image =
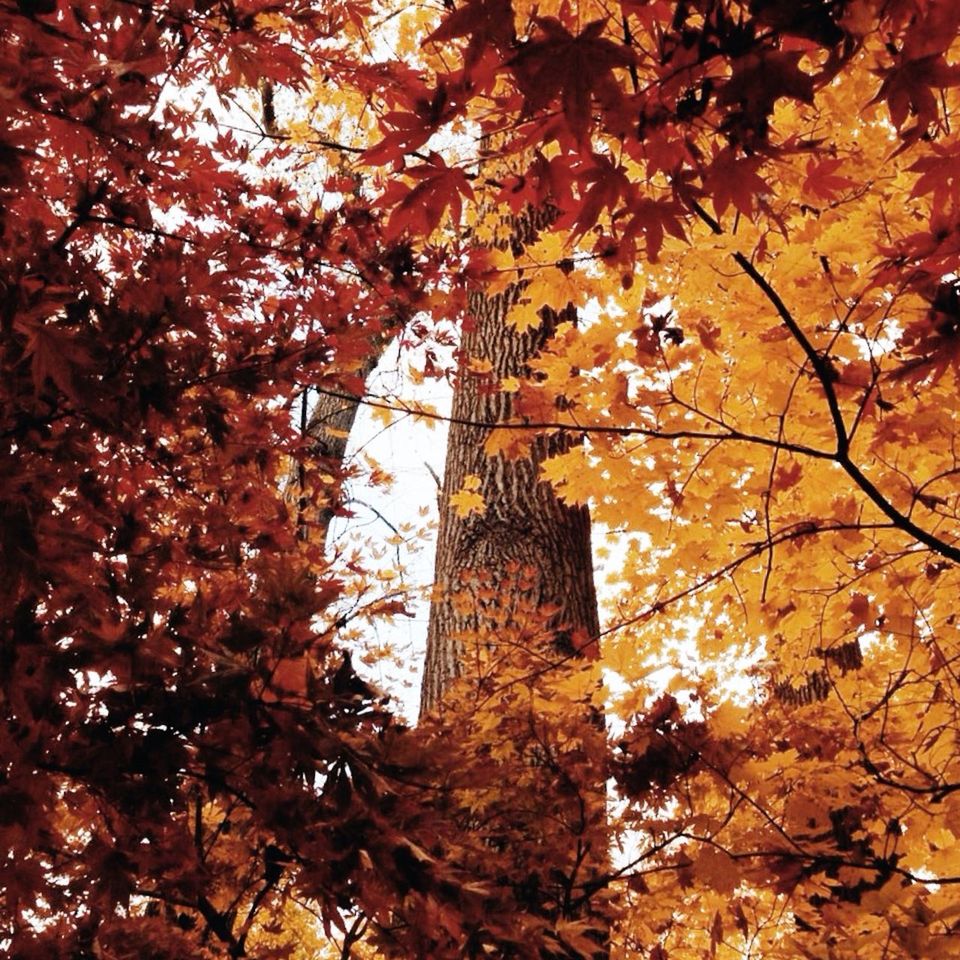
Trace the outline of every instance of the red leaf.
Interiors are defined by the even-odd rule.
[[[368,164],[381,164],[400,160],[406,154],[418,149],[445,123],[452,119],[459,111],[461,105],[462,89],[460,80],[439,77],[436,89],[431,90],[418,83],[409,99],[413,109],[406,111],[391,111],[384,116],[382,122],[390,131],[383,139],[365,152],[362,159]]]
[[[911,199],[927,194],[932,194],[935,208],[944,208],[947,204],[948,198],[955,197],[960,193],[960,143],[956,142],[943,144],[933,141],[927,145],[930,155],[922,157],[907,169],[920,175],[911,192]]]
[[[514,14],[510,0],[470,0],[462,6],[446,16],[440,26],[425,39],[423,43],[436,42],[462,37],[470,37],[465,56],[466,65],[471,66],[479,60],[485,48],[507,50],[515,41]]]
[[[84,350],[69,333],[63,333],[48,324],[37,323],[30,331],[25,356],[30,356],[32,379],[35,392],[40,395],[48,378],[66,397],[74,401],[78,399],[74,372],[85,366],[89,367],[89,358]]]
[[[586,186],[585,191],[581,186],[582,198],[581,209],[574,222],[573,231],[575,237],[582,236],[593,227],[604,209],[614,210],[621,198],[630,196],[634,190],[622,167],[614,164],[609,157],[593,154],[594,164],[578,178],[581,184]]]
[[[843,165],[844,160],[827,158],[819,161],[812,157],[808,161],[806,168],[806,178],[802,187],[804,192],[831,201],[837,193],[855,186],[857,182],[844,176],[837,175],[836,171]]]
[[[618,104],[623,95],[612,71],[616,68],[630,66],[635,59],[631,49],[601,36],[606,20],[597,20],[590,23],[577,36],[571,35],[557,19],[548,17],[535,19],[542,31],[541,38],[525,42],[518,54],[508,64],[524,97],[524,113],[531,115],[547,108],[558,97],[565,119],[577,141],[582,144],[587,142],[591,120],[591,105],[593,96]]]
[[[730,147],[725,147],[719,151],[704,175],[704,189],[711,197],[713,206],[717,216],[722,216],[731,204],[741,213],[749,217],[753,214],[755,196],[769,192],[768,184],[756,173],[763,161],[759,156],[741,157]]]
[[[631,219],[624,236],[624,242],[632,248],[634,239],[642,233],[645,239],[647,260],[656,264],[665,233],[684,241],[686,237],[681,217],[681,208],[675,200],[657,201],[641,197],[630,206]]]
[[[886,100],[892,121],[903,136],[913,139],[926,131],[928,127],[936,121],[938,114],[938,101],[934,91],[960,85],[960,66],[947,64],[942,55],[932,55],[917,59],[906,61],[882,71],[885,79],[872,103]],[[916,123],[907,134],[902,130],[909,117],[916,117]]]
[[[509,205],[514,212],[518,212],[528,205],[538,210],[548,201],[562,211],[569,210],[574,204],[571,189],[573,178],[569,163],[561,155],[548,160],[537,149],[533,162],[523,174],[509,177],[496,199]]]
[[[431,155],[432,163],[409,169],[406,173],[420,181],[413,189],[407,192],[405,186],[400,188],[406,193],[393,210],[385,230],[385,239],[392,240],[405,230],[427,236],[436,228],[448,206],[454,222],[459,222],[462,206],[462,195],[472,199],[473,192],[465,173],[458,168],[448,168],[439,156]],[[396,191],[390,191],[390,196],[395,195]]]

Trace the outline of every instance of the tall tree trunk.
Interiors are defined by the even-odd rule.
[[[436,557],[434,598],[431,605],[421,699],[421,715],[435,708],[449,684],[464,671],[465,638],[476,635],[479,627],[498,628],[497,612],[478,596],[473,604],[463,600],[472,579],[477,586],[501,588],[514,581],[524,595],[525,605],[552,610],[542,627],[544,653],[572,654],[577,638],[596,638],[599,629],[595,588],[593,579],[589,512],[585,506],[567,504],[558,499],[550,484],[538,478],[541,462],[564,449],[566,434],[537,438],[529,457],[514,459],[484,453],[490,428],[468,424],[497,424],[513,419],[512,395],[497,388],[500,380],[527,376],[528,363],[552,337],[558,323],[575,317],[546,313],[540,327],[519,333],[505,318],[516,291],[512,288],[492,298],[475,292],[469,300],[472,322],[462,341],[463,364],[455,387],[444,475]],[[480,479],[476,491],[483,496],[484,510],[462,517],[449,504],[471,475]],[[493,367],[489,373],[473,374],[468,367],[472,360],[475,368]]]
[[[559,323],[575,321],[573,308],[558,315],[544,310],[539,328],[518,332],[506,318],[517,288],[495,296],[471,295],[471,324],[463,335],[461,368],[455,386],[442,495],[435,573],[421,700],[421,716],[462,747],[464,823],[478,831],[496,867],[478,857],[477,868],[502,890],[510,888],[517,929],[539,928],[539,956],[569,960],[605,958],[608,928],[599,878],[608,870],[603,761],[605,738],[601,714],[592,701],[598,684],[583,659],[595,656],[598,621],[587,507],[563,503],[538,473],[544,460],[568,446],[567,435],[541,436],[526,457],[487,456],[488,426],[513,419],[513,396],[499,389],[501,379],[529,375],[528,363],[551,339]],[[451,506],[450,497],[466,486],[483,497],[484,508],[463,517]],[[573,676],[586,692],[568,696],[558,688]],[[486,704],[487,716],[478,720],[477,704]]]

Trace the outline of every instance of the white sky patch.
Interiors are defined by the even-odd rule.
[[[447,423],[397,413],[388,424],[376,409],[361,404],[348,446],[346,462],[361,472],[348,486],[348,505],[354,516],[334,519],[330,529],[330,548],[339,556],[359,555],[367,567],[395,572],[395,576],[384,581],[385,590],[402,589],[410,617],[378,618],[366,629],[356,651],[366,674],[395,699],[398,707],[411,723],[417,717],[429,611],[428,593],[434,575],[435,533],[439,515],[439,496],[447,445]],[[368,395],[393,397],[411,404],[426,403],[443,415],[449,414],[453,389],[443,380],[427,380],[417,385],[406,372],[407,357],[397,342],[391,345],[367,383]],[[393,477],[388,485],[373,483],[373,475],[378,468]]]

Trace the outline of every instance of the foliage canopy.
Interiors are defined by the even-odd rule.
[[[571,901],[597,895],[610,922],[613,957],[945,957],[957,955],[960,822],[957,377],[960,370],[960,137],[957,133],[960,7],[951,0],[544,0],[464,0],[455,4],[200,2],[5,0],[0,6],[0,285],[0,558],[0,945],[14,957],[285,956],[323,951],[321,928],[340,948],[416,956],[585,957],[597,947]],[[516,419],[489,431],[490,456],[525,457],[535,436],[565,437],[543,474],[568,501],[586,503],[617,545],[602,562],[611,595],[598,661],[525,659],[466,678],[454,712],[409,731],[352,665],[343,641],[401,606],[360,563],[329,556],[305,531],[344,477],[302,431],[308,394],[358,396],[370,353],[394,334],[424,343],[425,375],[442,374],[432,338],[444,320],[467,324],[466,297],[512,290],[510,321],[523,331],[548,309],[569,316],[523,377],[497,383],[484,368],[461,372],[515,395]],[[590,888],[576,874],[515,876],[512,851],[548,839],[575,767],[600,761],[615,784],[607,830],[621,851]],[[602,668],[611,742],[563,726],[591,700]],[[565,747],[532,765],[513,748],[521,715]],[[524,649],[542,611],[525,610],[508,642]],[[529,209],[551,211],[538,235],[517,235],[518,217]],[[468,486],[454,502],[464,512],[484,509]],[[532,777],[553,787],[528,810]],[[528,909],[550,885],[553,910]]]

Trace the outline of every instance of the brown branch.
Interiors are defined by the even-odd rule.
[[[947,796],[960,790],[960,782],[941,783],[924,786],[912,784],[886,777],[868,756],[866,746],[862,741],[858,741],[858,751],[861,756],[860,765],[878,784],[916,796],[929,796],[932,803],[939,803]],[[921,771],[926,775],[932,778],[931,774]]]
[[[64,229],[60,235],[54,242],[51,249],[55,252],[62,253],[67,243],[78,229],[87,223],[96,220],[92,215],[92,211],[106,196],[110,181],[102,180],[93,191],[85,194],[77,203],[74,211],[76,216]]]
[[[349,960],[351,955],[353,946],[364,934],[369,924],[368,918],[364,915],[360,914],[355,919],[348,932],[346,932],[340,956],[340,960]]]
[[[724,232],[718,221],[713,217],[692,197],[685,198],[691,207],[701,220],[708,225],[708,226],[715,235],[722,235]]]
[[[833,423],[837,442],[836,452],[831,458],[843,469],[859,488],[895,526],[932,550],[960,564],[960,549],[915,524],[909,516],[898,510],[850,458],[850,443],[834,386],[835,373],[826,357],[817,351],[777,293],[741,252],[735,252],[733,257],[774,306],[785,325],[807,356],[824,393]]]
[[[825,395],[837,438],[837,458],[846,456],[849,448],[849,440],[834,386],[835,373],[826,357],[817,351],[777,293],[742,253],[734,252],[733,258],[761,290],[777,311],[787,328],[809,359]]]
[[[912,536],[935,552],[960,564],[960,548],[947,543],[914,523],[909,517],[898,510],[887,500],[879,490],[848,457],[844,456],[841,460],[838,456],[837,461],[865,494],[893,523],[896,527]]]
[[[787,451],[817,459],[835,461],[835,452],[819,450],[805,445],[747,433],[730,428],[723,432],[688,430],[664,431],[636,425],[618,427],[607,425],[557,421],[483,421],[443,414],[403,404],[314,386],[317,393],[367,406],[436,422],[466,426],[493,431],[499,430],[518,431],[557,430],[589,435],[601,435],[627,437],[636,436],[659,440],[698,439],[713,441],[729,440],[754,444]]]
[[[222,942],[228,946],[230,956],[235,958],[244,956],[245,952],[243,945],[239,942],[233,934],[228,917],[218,911],[204,895],[199,895],[195,906],[204,918],[208,929]]]

